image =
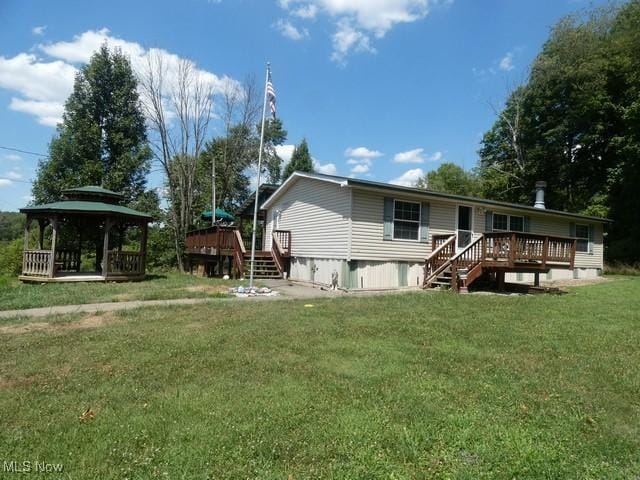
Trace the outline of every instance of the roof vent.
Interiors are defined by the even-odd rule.
[[[545,188],[547,187],[547,183],[544,181],[539,181],[535,183],[536,195],[534,206],[534,208],[545,209]]]

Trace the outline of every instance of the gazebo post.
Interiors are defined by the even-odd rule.
[[[55,257],[57,236],[58,226],[58,220],[57,215],[51,219],[52,231],[51,248],[51,252],[49,260],[49,278],[53,278],[55,273]]]
[[[103,248],[102,271],[102,276],[106,279],[108,272],[108,260],[109,238],[109,232],[111,228],[111,221],[110,217],[106,217],[104,231]]]
[[[141,257],[140,270],[140,274],[144,275],[146,270],[146,262],[147,246],[148,230],[148,226],[147,222],[141,223],[142,229],[142,233],[140,249]]]

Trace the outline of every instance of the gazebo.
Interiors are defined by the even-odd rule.
[[[63,191],[64,197],[62,201],[22,208],[20,212],[26,214],[22,273],[19,278],[22,282],[116,281],[131,281],[144,279],[145,273],[148,224],[152,219],[150,215],[122,206],[123,195],[98,186],[86,186]],[[31,234],[31,227],[35,220],[39,228],[37,237]],[[95,259],[89,266],[82,264],[92,260],[95,254]],[[87,251],[87,246],[91,247],[91,251]]]

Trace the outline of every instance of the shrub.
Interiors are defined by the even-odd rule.
[[[22,264],[23,239],[16,239],[9,242],[4,242],[0,244],[0,275],[12,276],[21,274]]]

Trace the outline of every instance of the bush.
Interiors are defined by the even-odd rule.
[[[9,242],[4,242],[0,244],[0,275],[6,275],[10,276],[19,275],[22,269],[22,263],[23,239],[16,239]]]
[[[619,262],[615,262],[606,264],[605,263],[604,272],[605,275],[623,275],[640,276],[640,263],[636,263],[630,264]]]

